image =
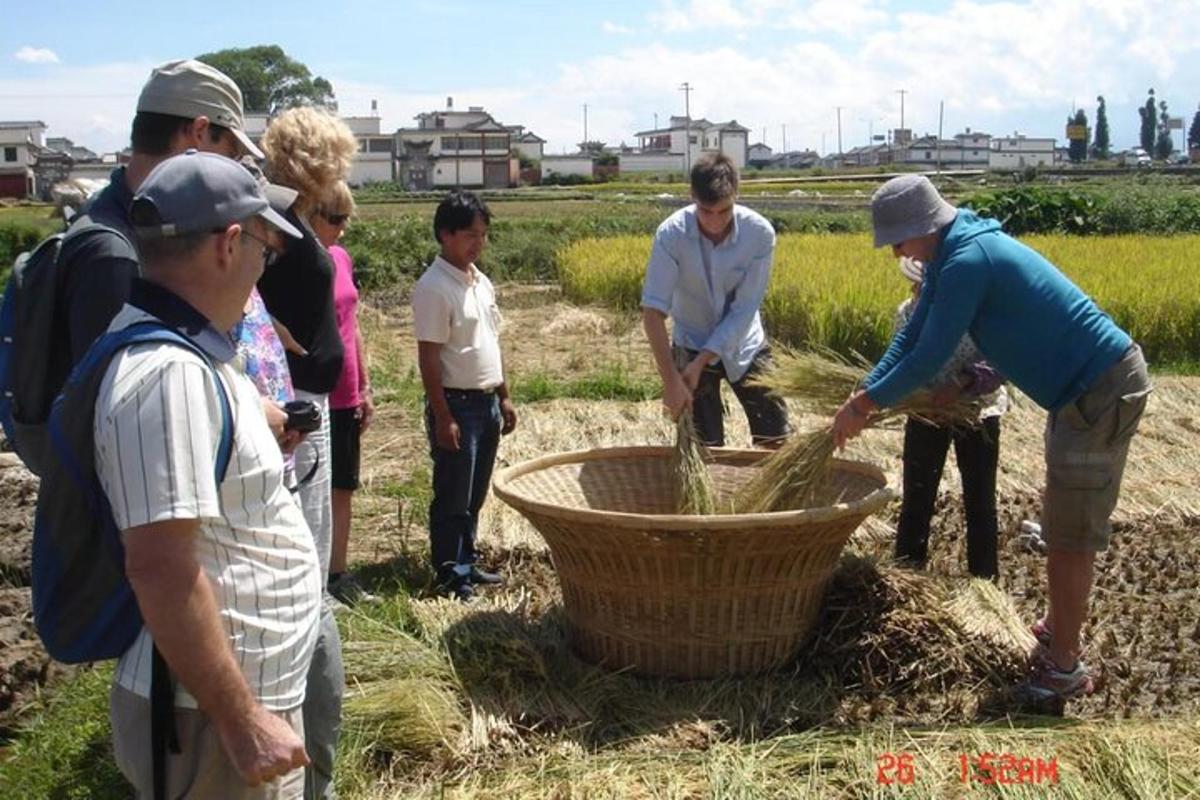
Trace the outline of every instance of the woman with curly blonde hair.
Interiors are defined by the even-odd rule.
[[[287,251],[267,267],[257,286],[270,314],[279,324],[297,400],[307,400],[317,407],[321,422],[296,452],[295,473],[300,483],[297,496],[316,543],[324,583],[328,580],[333,534],[329,397],[341,375],[345,354],[334,305],[334,263],[309,222],[324,196],[347,176],[359,145],[346,124],[328,112],[308,107],[286,110],[271,122],[260,145],[268,158],[264,170],[270,181],[295,189],[299,194],[286,218],[303,232],[303,240],[289,242]],[[306,750],[312,763],[306,770],[305,798],[324,798],[332,792],[333,764],[340,723],[344,677],[337,629],[328,600],[324,604],[317,643],[309,670],[303,712]]]
[[[307,216],[326,194],[348,175],[358,149],[358,142],[345,122],[328,112],[310,107],[300,107],[285,111],[273,120],[264,135],[261,145],[267,157],[266,174],[271,182],[291,187],[300,193],[296,206],[301,216]]]

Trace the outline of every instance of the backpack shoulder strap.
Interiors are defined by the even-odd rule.
[[[221,431],[215,463],[215,477],[218,485],[224,480],[232,455],[234,430],[232,408],[224,383],[210,357],[198,346],[188,338],[157,321],[145,320],[103,336],[76,369],[89,372],[101,363],[106,363],[121,350],[138,344],[153,343],[165,343],[180,347],[197,355],[209,368],[216,386],[222,419]]]

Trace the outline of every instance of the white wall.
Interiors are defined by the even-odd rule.
[[[543,144],[539,142],[533,142],[523,143],[514,140],[513,147],[521,156],[530,159],[540,160],[544,158],[543,151]]]
[[[1053,165],[1055,161],[1055,138],[1000,137],[992,139],[992,149],[989,154],[989,167],[995,169],[1018,169],[1030,166],[1046,166]]]
[[[619,157],[620,172],[683,172],[685,168],[684,154],[629,154],[621,153]]]
[[[381,154],[358,154],[352,165],[347,181],[350,185],[359,186],[366,183],[381,182],[391,182],[394,178],[391,154],[383,153]]]
[[[590,157],[568,156],[547,156],[542,159],[541,166],[543,177],[547,177],[551,175],[593,177],[593,162]]]
[[[447,157],[436,160],[431,179],[431,185],[438,187],[452,187],[456,185],[473,186],[483,186],[483,161],[478,157],[471,159],[463,158],[457,160],[457,180],[456,176],[456,159]]]
[[[736,167],[740,170],[745,170],[747,159],[748,136],[745,132],[727,131],[721,135],[721,149],[724,154],[731,159]],[[718,135],[714,132],[713,137]]]

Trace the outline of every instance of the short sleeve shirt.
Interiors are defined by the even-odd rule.
[[[214,470],[221,425],[218,390],[209,367],[193,353],[169,344],[141,344],[124,350],[113,359],[98,392],[94,423],[96,471],[120,530],[171,520],[199,520],[195,557],[213,587],[220,620],[251,691],[266,708],[285,711],[303,704],[307,669],[315,642],[322,586],[314,542],[301,510],[284,484],[282,456],[262,413],[259,392],[247,377],[226,364],[216,366],[233,410],[233,452],[224,480],[217,486]],[[152,644],[145,627],[119,661],[115,677],[117,684],[143,697],[149,697]],[[112,331],[152,317],[143,310],[128,305],[113,319]],[[178,706],[196,708],[194,699],[180,686],[175,699]]]
[[[472,264],[468,270],[461,270],[438,256],[414,286],[411,300],[416,338],[420,341],[442,344],[440,355],[443,387],[453,389],[493,389],[504,382],[499,341],[500,314],[491,281]]]

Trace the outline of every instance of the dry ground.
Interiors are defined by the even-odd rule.
[[[1098,699],[1080,704],[1084,714],[1200,712],[1200,451],[1200,378],[1159,377],[1138,437],[1134,439],[1120,504],[1114,518],[1117,531],[1113,546],[1101,559],[1088,638],[1093,644],[1092,658],[1106,679]],[[504,343],[508,374],[583,372],[616,363],[642,376],[654,375],[637,320],[600,309],[577,309],[562,302],[553,290],[513,286],[501,288],[500,301],[505,314]],[[375,562],[403,552],[422,554],[425,548],[421,492],[388,498],[371,488],[429,479],[423,429],[414,408],[392,405],[366,437],[364,474],[367,486],[352,541],[352,560]],[[619,445],[668,443],[674,432],[655,401],[640,402],[557,399],[521,407],[519,429],[502,443],[497,467],[553,452]],[[1041,454],[1045,413],[1021,396],[1003,422],[999,487],[1002,584],[1030,621],[1043,610],[1044,558],[1020,550],[1014,538],[1021,519],[1036,519],[1043,469]],[[519,514],[493,498],[484,509],[480,541],[495,560],[514,565],[545,560],[545,542]],[[934,526],[932,571],[960,575],[965,569],[963,525],[957,471],[948,463]],[[374,315],[368,329],[375,357],[411,364],[416,347],[411,338],[407,308],[399,306]],[[898,487],[902,433],[898,430],[871,431],[850,446],[848,455],[881,465]],[[896,507],[886,515],[867,521],[852,541],[858,550],[885,555],[890,549]],[[748,429],[733,399],[730,445],[749,445]],[[799,419],[799,428],[816,421]]]
[[[1120,717],[1188,719],[1200,712],[1200,483],[1196,478],[1200,431],[1195,411],[1200,395],[1200,379],[1162,377],[1132,449],[1112,547],[1101,557],[1087,636],[1090,661],[1102,677],[1097,695],[1071,705],[1070,714],[1100,723]],[[377,419],[364,441],[363,489],[357,497],[350,558],[369,582],[403,581],[415,595],[407,610],[425,629],[516,612],[544,638],[561,638],[561,615],[554,571],[542,539],[520,516],[493,498],[486,505],[480,539],[486,557],[508,575],[508,585],[469,609],[456,609],[431,596],[425,564],[429,472],[409,315],[404,303],[366,307],[363,318],[381,404]],[[507,371],[516,383],[534,376],[566,378],[619,366],[638,381],[653,378],[653,369],[636,319],[604,310],[571,308],[553,289],[507,285],[500,289]],[[556,399],[521,405],[518,430],[502,442],[498,467],[553,452],[623,444],[663,444],[674,435],[657,402]],[[1044,558],[1019,549],[1014,536],[1021,519],[1036,518],[1041,480],[1041,432],[1045,414],[1025,399],[1004,420],[999,482],[1002,586],[1026,621],[1034,619],[1044,605]],[[53,673],[34,642],[28,616],[28,588],[0,590],[0,728]],[[36,484],[22,469],[0,463],[0,577],[12,588],[28,583],[28,528]],[[963,525],[955,469],[948,465],[934,526],[932,574],[961,575],[965,569]],[[637,755],[669,739],[674,760],[722,743],[735,744],[718,727],[679,720],[620,754],[622,768],[640,769]],[[540,757],[520,729],[547,723],[475,709],[467,735]],[[899,430],[871,431],[851,447],[848,455],[880,464],[898,486]],[[850,544],[859,553],[884,557],[890,550],[896,507],[862,525]],[[730,416],[730,445],[749,444],[744,421],[735,401]],[[907,719],[893,708],[863,708],[859,719]],[[545,654],[529,653],[534,663],[543,663]]]

